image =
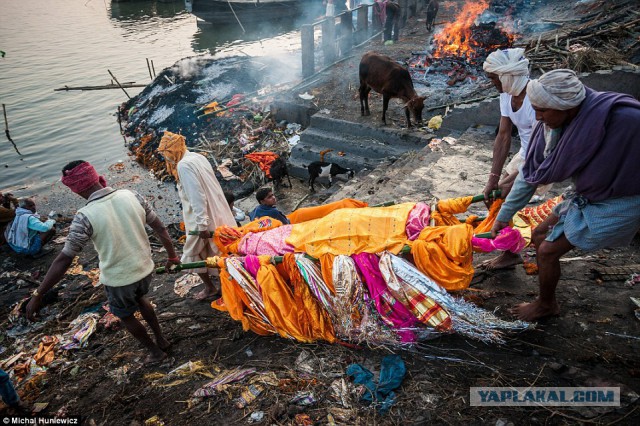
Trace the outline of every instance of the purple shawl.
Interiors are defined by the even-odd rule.
[[[549,184],[573,178],[577,193],[592,201],[601,201],[605,199],[636,195],[640,195],[640,180],[638,170],[640,162],[640,102],[628,95],[611,92],[598,92],[587,88],[587,93],[578,113],[565,129],[554,150],[545,159],[543,154],[545,146],[543,126],[540,122],[534,129],[523,169],[523,177],[530,184]]]

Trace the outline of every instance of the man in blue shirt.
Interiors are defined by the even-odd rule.
[[[271,217],[280,221],[284,224],[289,224],[290,222],[284,214],[275,207],[277,201],[275,196],[270,188],[261,188],[256,193],[256,198],[259,203],[259,205],[252,211],[249,214],[251,220],[265,216]]]
[[[36,205],[32,198],[25,198],[19,200],[19,206],[15,212],[15,217],[13,221],[7,228],[5,232],[5,237],[9,246],[17,253],[29,255],[33,256],[39,254],[43,245],[53,237],[55,233],[55,220],[50,219],[43,222],[40,217],[36,212]]]

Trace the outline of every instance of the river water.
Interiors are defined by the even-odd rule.
[[[146,60],[151,59],[157,73],[184,57],[207,54],[222,56],[233,54],[262,55],[280,49],[295,55],[299,45],[298,22],[272,23],[249,29],[246,34],[236,25],[225,27],[198,24],[195,16],[187,12],[182,1],[168,2],[150,1],[112,2],[105,0],[0,0],[0,49],[7,55],[0,59],[0,102],[6,105],[10,134],[21,156],[4,135],[0,135],[0,191],[10,190],[23,196],[32,195],[59,179],[62,167],[70,161],[81,159],[92,162],[101,170],[128,157],[115,115],[116,108],[127,98],[121,90],[77,91],[53,91],[64,86],[97,86],[111,83],[110,70],[120,82],[133,82],[147,84],[151,81]],[[143,89],[126,89],[131,97]]]

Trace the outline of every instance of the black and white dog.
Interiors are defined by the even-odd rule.
[[[331,186],[332,181],[335,176],[341,174],[346,174],[348,178],[352,178],[355,173],[352,169],[345,168],[338,165],[338,164],[321,161],[311,162],[307,167],[309,175],[309,185],[311,191],[315,191],[314,184],[317,177],[327,177]]]

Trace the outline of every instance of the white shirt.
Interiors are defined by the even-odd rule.
[[[512,109],[511,105],[512,95],[505,93],[500,93],[500,108],[501,116],[508,117],[517,128],[521,143],[521,147],[519,153],[521,157],[525,158],[532,130],[536,123],[535,112],[527,95],[525,95],[522,106],[515,113]]]

